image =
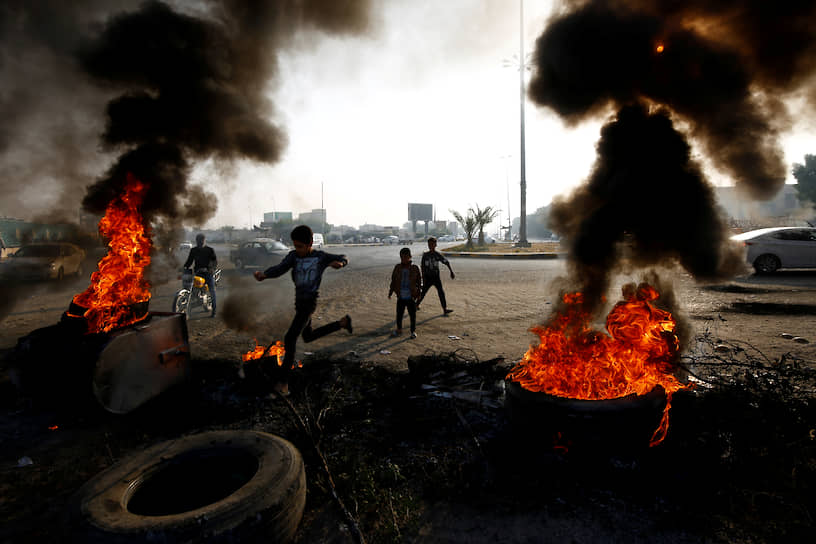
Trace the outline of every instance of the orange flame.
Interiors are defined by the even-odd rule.
[[[671,397],[674,392],[687,387],[673,376],[673,362],[679,348],[679,341],[674,331],[676,322],[670,313],[655,307],[651,302],[659,297],[657,290],[646,284],[641,284],[638,288],[625,290],[624,300],[616,304],[607,317],[606,326],[609,336],[590,328],[591,315],[582,309],[583,297],[581,293],[569,293],[564,296],[565,310],[549,325],[530,328],[541,338],[538,346],[531,346],[520,362],[508,373],[508,379],[516,381],[527,390],[575,399],[598,400],[623,397],[631,394],[644,395],[660,385],[667,394],[667,402],[661,421],[650,441],[651,446],[659,444],[666,436]]]
[[[278,366],[283,366],[283,357],[285,353],[283,342],[277,341],[273,344],[267,347],[258,344],[256,339],[256,347],[252,350],[242,355],[242,360],[245,362],[252,360],[256,360],[265,357],[277,356],[277,362]]]
[[[664,50],[664,45],[662,44],[658,44],[656,48],[656,52],[658,53],[662,53]]]
[[[88,332],[106,332],[141,320],[145,315],[133,315],[131,306],[150,300],[150,285],[144,277],[145,268],[150,264],[152,244],[149,235],[149,228],[145,226],[140,210],[148,187],[129,173],[124,193],[109,204],[104,217],[99,221],[99,233],[108,239],[109,252],[98,262],[98,270],[92,274],[90,286],[82,293],[74,296],[74,303],[88,309],[84,314],[88,324]]]

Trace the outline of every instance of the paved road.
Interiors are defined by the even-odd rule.
[[[354,320],[354,336],[341,331],[310,344],[299,343],[298,357],[307,360],[310,353],[319,352],[402,367],[409,356],[431,351],[446,353],[462,348],[482,360],[499,356],[517,360],[535,339],[527,329],[545,320],[558,293],[553,280],[566,274],[565,260],[450,259],[457,279],[443,278],[449,306],[456,312],[443,318],[436,294],[432,289],[418,314],[418,339],[388,337],[394,326],[395,299],[386,298],[391,269],[398,261],[399,245],[389,246],[328,247],[327,251],[347,254],[351,266],[338,271],[327,269],[321,289],[321,298],[314,319],[315,327],[350,313]],[[722,336],[752,340],[764,333],[799,327],[816,313],[816,272],[791,271],[768,276],[746,276],[719,286],[698,286],[683,272],[669,272],[681,307],[699,331],[713,328]],[[251,270],[236,271],[228,261],[228,247],[215,246],[224,268],[223,280],[219,290],[219,315],[215,320],[196,312],[188,324],[195,358],[236,357],[253,346],[253,337],[264,344],[282,338],[292,316],[293,286],[288,276],[259,283],[251,277]],[[36,328],[56,323],[74,295],[87,287],[88,278],[68,279],[62,284],[37,284],[3,292],[18,299],[9,313],[0,314],[0,350],[12,347],[18,338]],[[171,265],[157,261],[153,274],[170,280],[153,287],[151,310],[169,311],[180,281],[175,278],[177,263]],[[775,315],[750,315],[751,309],[776,308]],[[417,262],[425,245],[415,243],[411,247]],[[735,308],[749,309],[723,319],[724,312]],[[796,311],[786,316],[785,305],[795,305]],[[621,276],[617,283],[638,279]]]

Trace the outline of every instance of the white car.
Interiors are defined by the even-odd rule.
[[[325,244],[323,234],[319,233],[313,233],[313,242],[312,247],[315,249],[323,249],[323,248]]]
[[[400,237],[391,235],[383,238],[382,242],[387,245],[391,245],[398,244],[399,242],[399,238]]]
[[[443,235],[438,238],[438,242],[452,242],[456,239],[454,235]]]
[[[746,248],[746,261],[753,266],[757,273],[762,274],[772,273],[781,268],[816,268],[816,227],[776,227],[754,230],[732,236],[731,240],[742,243]]]

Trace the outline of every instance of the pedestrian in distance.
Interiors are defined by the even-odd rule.
[[[291,234],[294,250],[289,252],[280,263],[263,271],[257,271],[253,274],[258,282],[271,278],[276,278],[291,270],[291,276],[295,286],[295,315],[284,339],[284,357],[279,376],[273,385],[274,392],[284,396],[289,395],[288,380],[289,374],[294,365],[297,339],[301,334],[306,344],[343,328],[352,333],[352,319],[348,314],[337,321],[332,322],[313,330],[311,324],[311,317],[315,310],[323,272],[328,267],[339,269],[349,265],[346,255],[337,255],[313,249],[313,233],[310,227],[301,224],[292,230]]]
[[[389,300],[393,294],[397,293],[396,316],[396,327],[391,336],[399,336],[402,331],[403,316],[407,308],[410,320],[410,339],[416,339],[416,301],[419,297],[421,292],[421,273],[419,267],[412,264],[410,248],[405,247],[400,250],[401,262],[395,266],[392,273],[388,296]]]
[[[195,264],[194,273],[204,277],[208,286],[212,302],[211,318],[216,316],[216,293],[214,277],[213,275],[217,266],[217,260],[215,252],[212,247],[205,245],[205,236],[202,232],[196,235],[196,246],[191,248],[187,259],[184,264],[184,269],[189,268],[191,264]]]
[[[439,263],[446,265],[450,272],[451,280],[455,279],[455,275],[451,267],[449,262],[443,255],[436,251],[437,241],[435,237],[430,237],[427,241],[429,250],[423,253],[421,261],[422,275],[422,287],[421,294],[417,303],[416,309],[419,310],[421,304],[431,287],[436,287],[439,298],[443,311],[443,315],[447,316],[454,310],[447,308],[446,299],[440,276]]]

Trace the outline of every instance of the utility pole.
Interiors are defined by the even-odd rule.
[[[524,78],[526,66],[524,54],[524,29],[523,0],[520,0],[520,46],[519,63],[520,85],[520,190],[521,194],[520,209],[520,226],[519,239],[516,245],[519,247],[530,247],[530,243],[527,240],[526,217],[526,177],[525,154],[525,83]]]
[[[508,160],[513,156],[509,154],[500,156],[500,160],[501,158],[504,163],[505,177],[507,196],[507,208],[508,220],[506,240],[512,241],[512,218],[510,208],[510,202],[509,177]]]

